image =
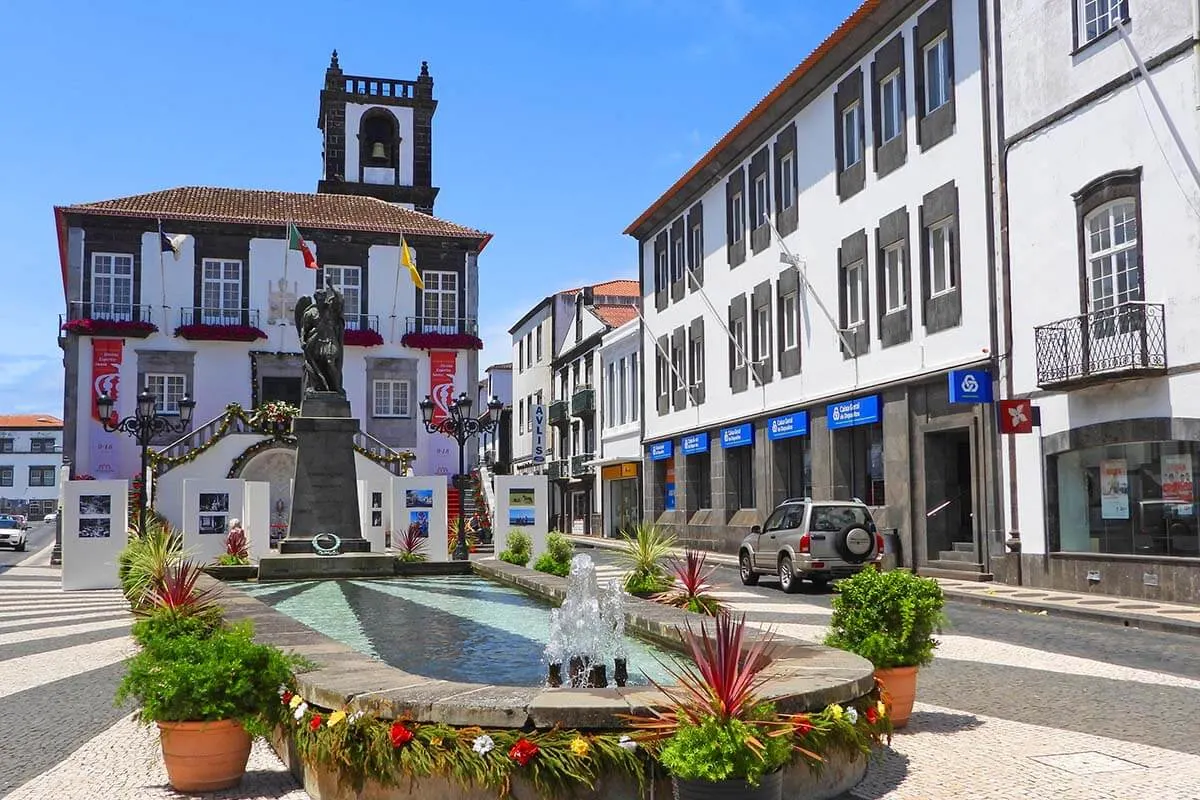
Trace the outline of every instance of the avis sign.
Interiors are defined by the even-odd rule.
[[[544,404],[538,404],[533,407],[533,424],[532,461],[536,464],[543,464],[545,460],[545,432],[546,408]]]

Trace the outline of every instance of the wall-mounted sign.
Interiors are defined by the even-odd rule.
[[[1035,423],[1033,408],[1030,399],[1010,400],[1000,400],[998,406],[999,429],[1001,434],[1032,434]]]
[[[992,379],[990,372],[983,370],[952,370],[948,376],[949,403],[963,403],[972,404],[993,402]]]
[[[681,437],[681,449],[684,455],[691,455],[709,452],[709,435],[705,432],[704,432]]]
[[[652,461],[659,461],[666,460],[673,457],[673,443],[670,439],[665,441],[652,443],[648,447],[648,452],[649,456]]]
[[[881,422],[880,400],[878,395],[873,395],[832,404],[827,407],[827,424],[829,429],[833,430]]]
[[[728,448],[744,446],[753,444],[753,428],[750,422],[721,429],[721,442],[723,448]]]
[[[767,432],[769,441],[807,435],[808,431],[808,414],[805,410],[772,418],[768,421]]]
[[[545,430],[546,408],[544,404],[538,404],[533,406],[532,449],[532,462],[536,464],[543,464],[545,460]]]

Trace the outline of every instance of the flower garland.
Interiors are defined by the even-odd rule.
[[[242,452],[232,461],[226,477],[230,479],[237,478],[245,464],[256,455],[268,449],[279,448],[295,449],[296,445],[294,437],[282,436],[273,436],[273,438],[255,443]]]
[[[598,778],[607,774],[627,775],[643,786],[647,767],[661,743],[618,732],[591,732],[559,728],[543,731],[452,726],[441,723],[418,723],[408,719],[381,719],[357,709],[325,710],[314,707],[293,691],[281,686],[280,699],[289,708],[294,725],[292,735],[301,758],[335,772],[342,781],[359,787],[368,779],[386,786],[398,786],[404,781],[438,775],[468,786],[484,786],[504,796],[511,790],[513,779],[524,778],[543,796],[559,796],[583,788],[593,788]],[[782,717],[780,726],[792,736],[794,749],[810,768],[819,769],[824,759],[819,753],[835,750],[868,756],[874,746],[890,741],[892,727],[885,698],[878,684],[872,692],[850,704],[831,704],[820,712]]]
[[[480,338],[474,335],[461,333],[449,334],[426,332],[411,332],[403,335],[401,339],[401,346],[424,350],[445,349],[479,350],[483,348],[483,344]]]
[[[226,325],[197,323],[178,326],[174,332],[174,336],[191,340],[248,342],[267,338],[267,334],[259,328],[251,325],[233,324]]]
[[[155,324],[147,321],[112,320],[86,318],[74,320],[65,323],[60,327],[65,332],[80,335],[117,336],[136,338],[145,338],[159,330]]]
[[[250,421],[257,425],[275,425],[290,424],[300,413],[300,408],[284,401],[271,401],[258,406],[250,416]]]
[[[415,453],[408,451],[402,451],[394,454],[373,452],[355,442],[354,451],[385,467],[398,463],[401,465],[401,473],[406,472],[412,461],[415,460]]]
[[[345,330],[343,342],[347,346],[353,346],[370,347],[382,345],[384,342],[383,338],[379,332],[368,328],[357,330]]]

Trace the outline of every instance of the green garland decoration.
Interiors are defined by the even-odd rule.
[[[360,790],[368,779],[390,788],[420,777],[441,776],[468,788],[487,788],[506,798],[516,777],[527,779],[542,796],[563,796],[595,785],[598,778],[606,774],[621,774],[636,780],[643,789],[648,767],[658,767],[655,755],[662,742],[624,732],[592,732],[559,728],[543,731],[457,727],[444,724],[384,719],[347,708],[335,711],[315,707],[286,689],[280,698],[292,711],[291,733],[301,759],[334,772],[342,783]],[[816,771],[822,767],[822,754],[837,750],[847,753],[869,755],[874,747],[890,741],[892,726],[879,687],[850,705],[829,705],[820,712],[779,717],[781,735],[791,736],[797,757]]]
[[[294,437],[286,436],[262,441],[253,444],[236,457],[233,461],[226,477],[234,480],[248,461],[261,452],[275,448],[284,448],[295,451],[296,445]]]
[[[415,453],[408,451],[401,451],[394,453],[376,453],[369,450],[355,442],[354,451],[385,467],[392,464],[400,463],[402,468],[402,472],[406,471],[413,460],[415,460]]]
[[[160,452],[150,452],[150,463],[155,476],[181,464],[190,463],[212,447],[227,435],[235,423],[239,422],[253,433],[271,437],[270,442],[291,442],[295,440],[289,434],[279,431],[270,426],[257,424],[238,403],[234,402],[227,405],[224,413],[216,429],[207,442],[178,456],[172,457]]]

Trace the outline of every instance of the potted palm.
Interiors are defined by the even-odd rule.
[[[631,535],[626,532],[626,540],[617,554],[619,561],[628,570],[623,587],[630,594],[640,597],[649,597],[669,589],[673,583],[662,563],[670,554],[675,541],[673,536],[654,524],[637,525]]]
[[[933,636],[943,622],[944,594],[936,581],[899,570],[884,572],[868,569],[839,582],[832,602],[833,612],[825,644],[855,653],[870,661],[875,667],[875,674],[891,702],[890,716],[894,728],[904,727],[910,717],[915,696],[918,669],[932,661],[937,642]]]
[[[779,800],[782,796],[782,769],[792,758],[791,728],[782,726],[772,704],[761,702],[756,695],[764,680],[763,670],[771,662],[772,638],[765,634],[753,642],[745,641],[745,615],[735,621],[726,611],[717,615],[711,638],[702,621],[698,635],[688,622],[683,637],[692,662],[667,668],[679,685],[670,689],[655,685],[671,702],[670,709],[652,709],[649,717],[626,717],[671,774],[676,800]]]

